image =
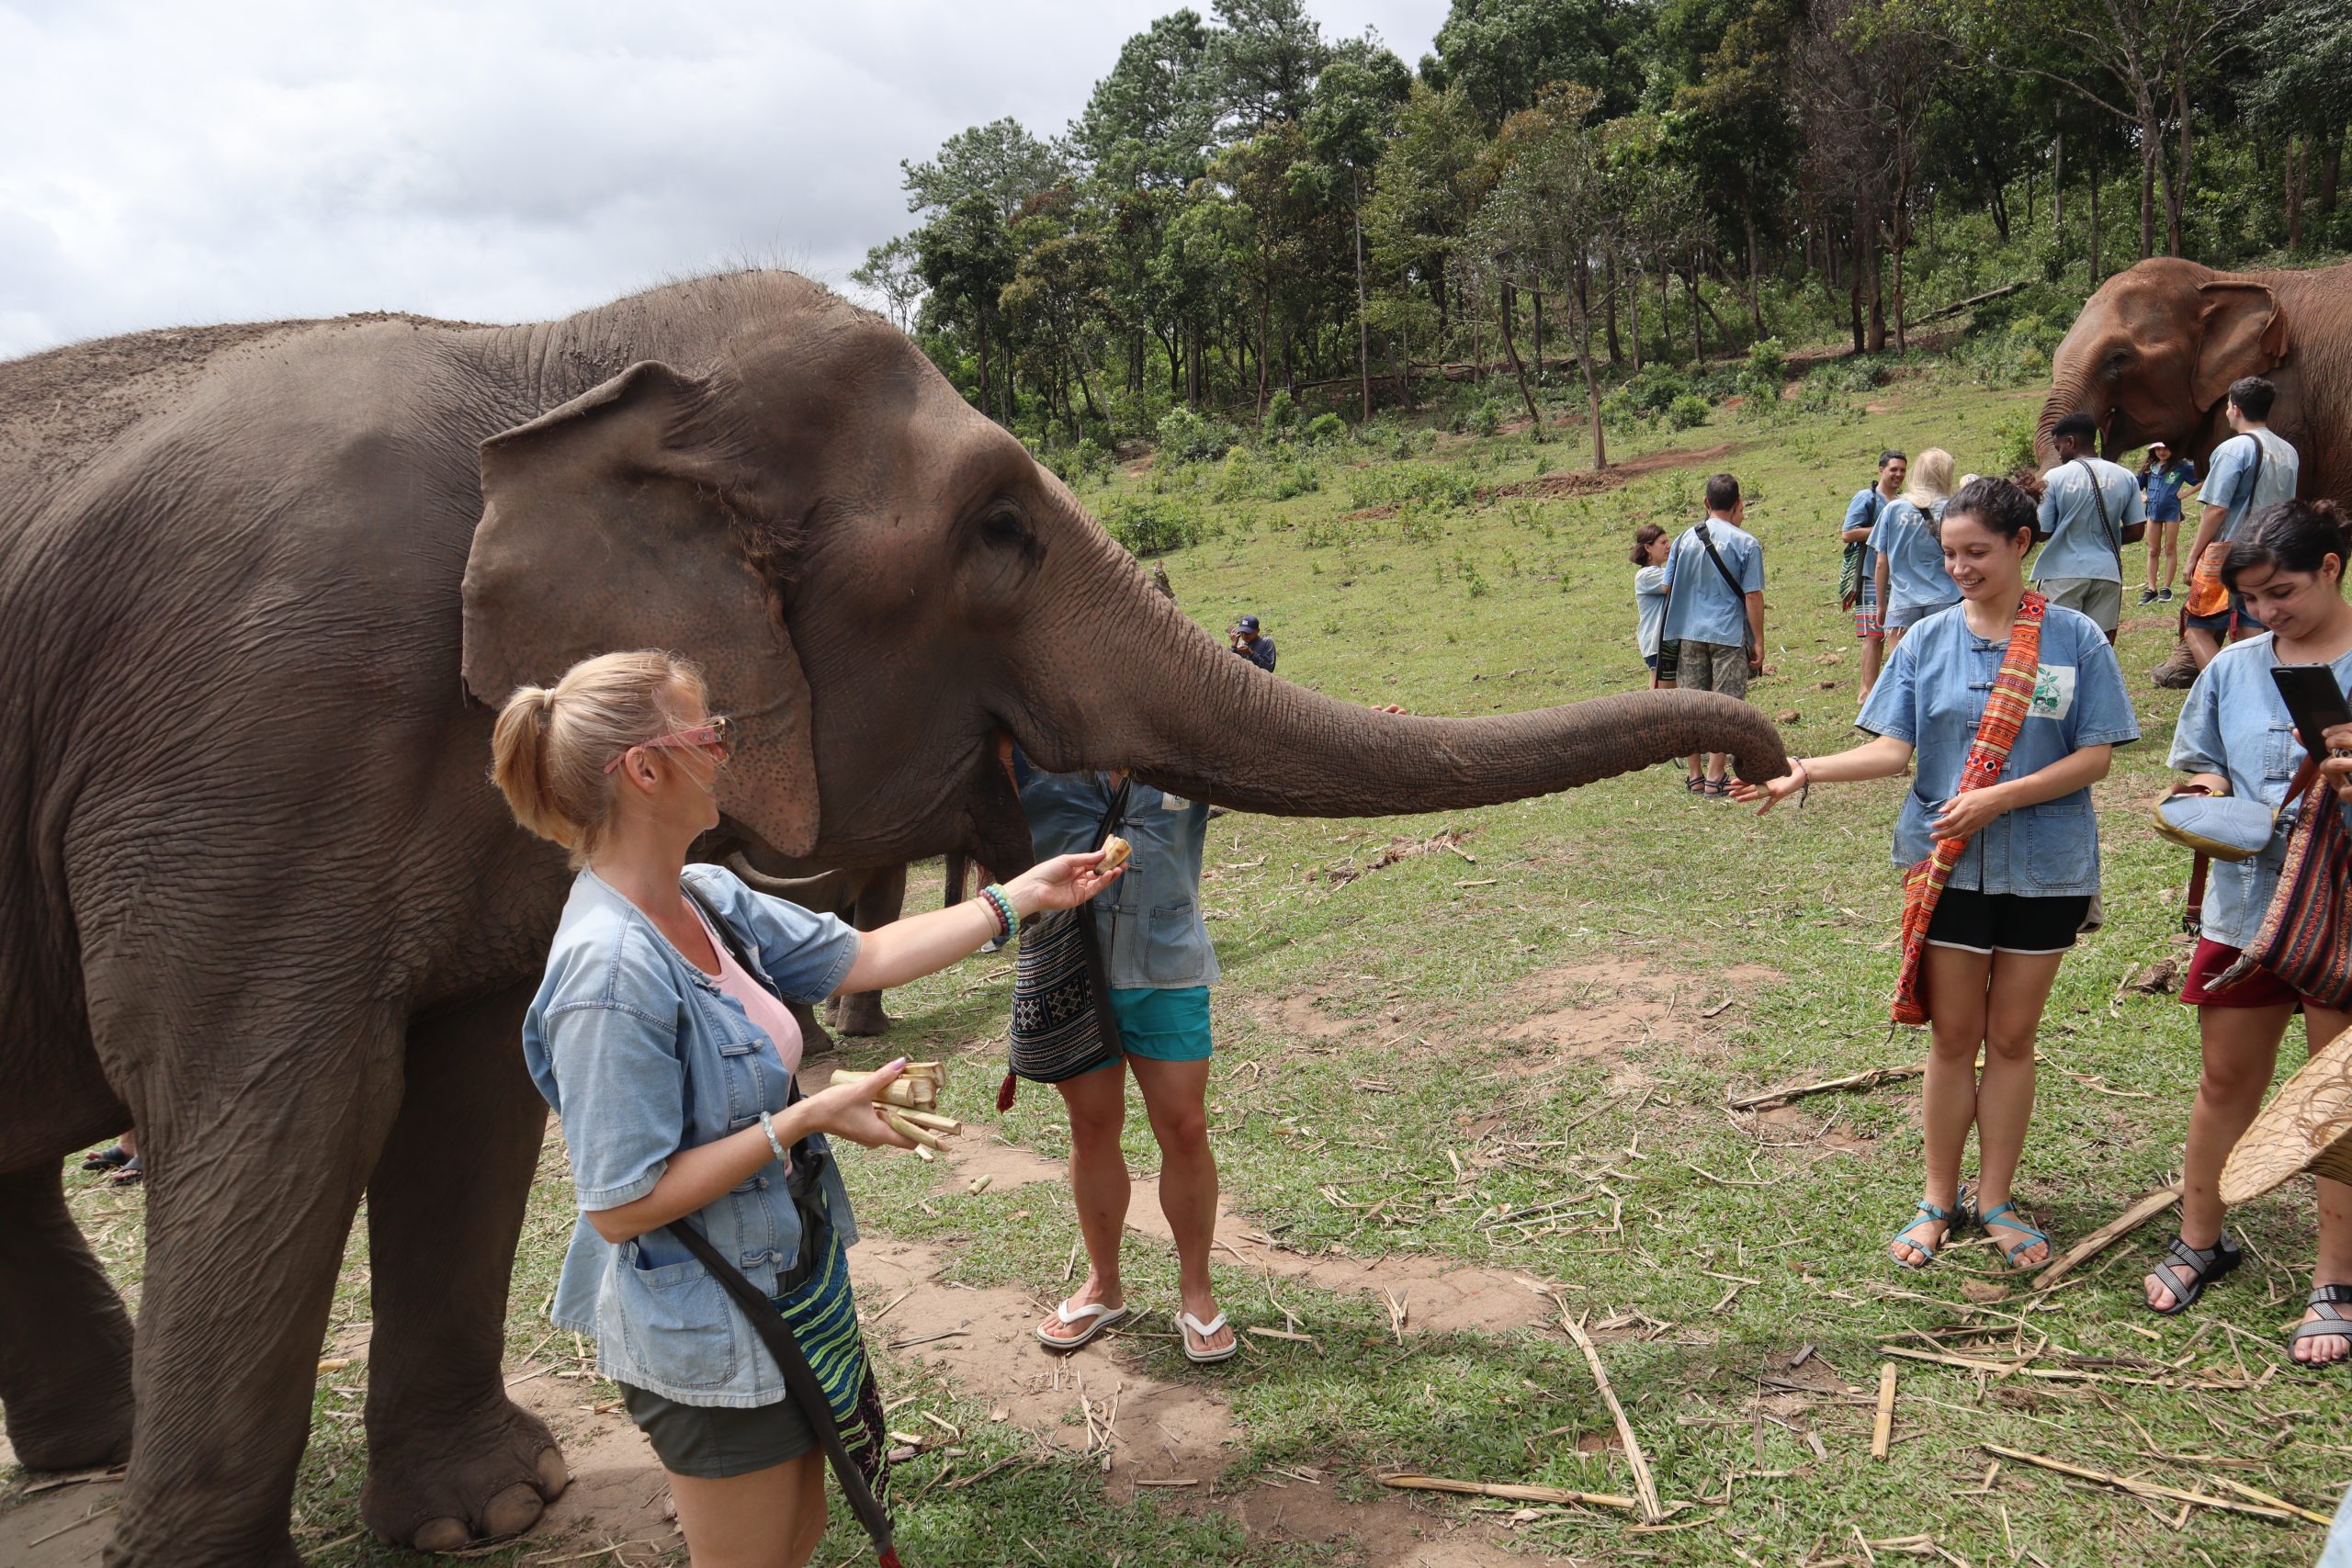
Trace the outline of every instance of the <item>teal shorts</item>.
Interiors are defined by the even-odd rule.
[[[1170,989],[1148,988],[1113,988],[1111,995],[1125,1053],[1159,1061],[1185,1062],[1208,1060],[1212,1054],[1208,987],[1203,986]]]

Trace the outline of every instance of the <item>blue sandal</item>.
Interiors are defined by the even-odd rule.
[[[2038,1244],[2050,1245],[2050,1237],[2025,1222],[2017,1210],[2013,1201],[2007,1201],[1983,1213],[1978,1219],[1978,1224],[1988,1228],[1996,1223],[2007,1228],[2022,1233],[2027,1238],[2006,1249],[2006,1258],[2009,1268],[2018,1269],[2018,1255]]]
[[[1912,1221],[1897,1232],[1888,1244],[1905,1243],[1924,1255],[1919,1262],[1908,1262],[1897,1258],[1893,1259],[1905,1269],[1916,1270],[1924,1268],[1937,1258],[1938,1249],[1910,1236],[1911,1232],[1928,1223],[1943,1223],[1946,1226],[1945,1242],[1965,1228],[1974,1219],[1963,1189],[1951,1210],[1942,1209],[1923,1200],[1916,1207],[1920,1217]]]

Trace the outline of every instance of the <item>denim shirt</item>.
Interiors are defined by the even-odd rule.
[[[2225,776],[2233,796],[2278,808],[2305,754],[2287,709],[2268,673],[2275,660],[2274,636],[2267,633],[2224,648],[2198,677],[2183,705],[2168,760],[2170,767],[2188,773],[2209,773]],[[2275,892],[2286,854],[2288,835],[2302,802],[2280,811],[2269,847],[2256,856],[2239,862],[2211,861],[2202,911],[2202,934],[2215,942],[2241,949],[2254,939]],[[2331,664],[2339,686],[2352,687],[2352,652]]]
[[[1213,985],[1221,973],[1202,917],[1198,896],[1209,810],[1207,804],[1168,795],[1138,780],[1131,787],[1124,825],[1117,830],[1134,851],[1124,875],[1091,904],[1113,989],[1173,989]],[[1050,773],[1036,770],[1016,755],[1020,796],[1038,857],[1086,852],[1114,794],[1101,773]]]
[[[1858,716],[1858,728],[1905,740],[1915,748],[1915,775],[1896,826],[1892,863],[1906,868],[1929,855],[1935,840],[1929,825],[1954,793],[2008,643],[1980,639],[1967,626],[1963,606],[1953,606],[1917,623],[1899,645]],[[2028,776],[2086,747],[2129,743],[2140,735],[2114,652],[2097,625],[2076,611],[2053,605],[2044,615],[2036,691],[1999,778],[2004,781]],[[2100,890],[2097,829],[2088,787],[2060,797],[2000,814],[1969,841],[1948,884],[1953,888],[2032,897],[2085,896]]]
[[[605,1374],[686,1404],[752,1408],[787,1396],[775,1362],[723,1287],[662,1227],[616,1245],[597,1235],[585,1213],[624,1205],[652,1191],[673,1153],[722,1138],[787,1105],[793,1086],[775,1045],[704,970],[683,956],[634,904],[588,870],[577,876],[552,944],[544,979],[523,1021],[523,1052],[535,1084],[560,1119],[580,1210],[549,1315],[556,1325],[595,1336]],[[721,866],[690,864],[684,876],[736,934],[754,978],[786,998],[813,1002],[839,989],[858,953],[858,934],[841,921],[753,892]],[[690,1218],[766,1294],[798,1256],[801,1224],[782,1168],[773,1162]],[[828,1210],[845,1246],[856,1239],[846,1192],[830,1157],[820,1176]]]
[[[1746,643],[1747,622],[1745,594],[1762,592],[1765,582],[1761,544],[1747,531],[1720,517],[1706,517],[1679,537],[1668,559],[1669,596],[1664,632],[1666,641],[1693,640],[1738,649]],[[1732,580],[1741,586],[1736,595],[1710,558],[1697,530],[1704,525]]]
[[[2057,577],[2120,581],[2121,536],[2124,529],[2145,521],[2138,479],[2128,469],[2102,458],[2090,457],[2059,464],[2044,474],[2045,492],[2037,511],[2041,527],[2052,535],[2033,567],[2033,581],[2039,583]],[[2100,517],[2099,500],[2105,502],[2105,523]]]
[[[1937,502],[1932,517],[1906,500],[1899,498],[1886,504],[1872,530],[1871,547],[1885,555],[1889,570],[1890,609],[1899,612],[1940,608],[1959,602],[1962,594],[1945,569],[1938,527],[1945,502]]]
[[[1636,639],[1638,655],[1646,659],[1659,654],[1667,598],[1667,568],[1659,565],[1639,567],[1634,574],[1637,616]]]

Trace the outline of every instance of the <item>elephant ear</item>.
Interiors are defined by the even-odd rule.
[[[2194,373],[2193,394],[2199,408],[2211,408],[2224,398],[2231,384],[2243,377],[2264,374],[2284,361],[2289,350],[2288,321],[2270,288],[2249,280],[2221,279],[2199,285],[2203,307],[2201,340]]]
[[[816,847],[819,808],[808,682],[766,586],[752,567],[727,498],[735,486],[695,434],[708,388],[658,362],[642,362],[571,401],[481,444],[483,511],[474,534],[463,581],[463,679],[474,696],[495,706],[520,684],[551,682],[577,660],[608,651],[661,648],[696,660],[707,676],[710,710],[734,718],[732,756],[718,786],[727,813],[781,855],[804,856]]]

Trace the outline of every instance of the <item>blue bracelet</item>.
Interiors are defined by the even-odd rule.
[[[987,902],[994,914],[1000,928],[998,934],[983,951],[998,951],[1012,939],[1018,924],[1008,896],[1000,885],[991,884],[982,889],[981,896]]]

